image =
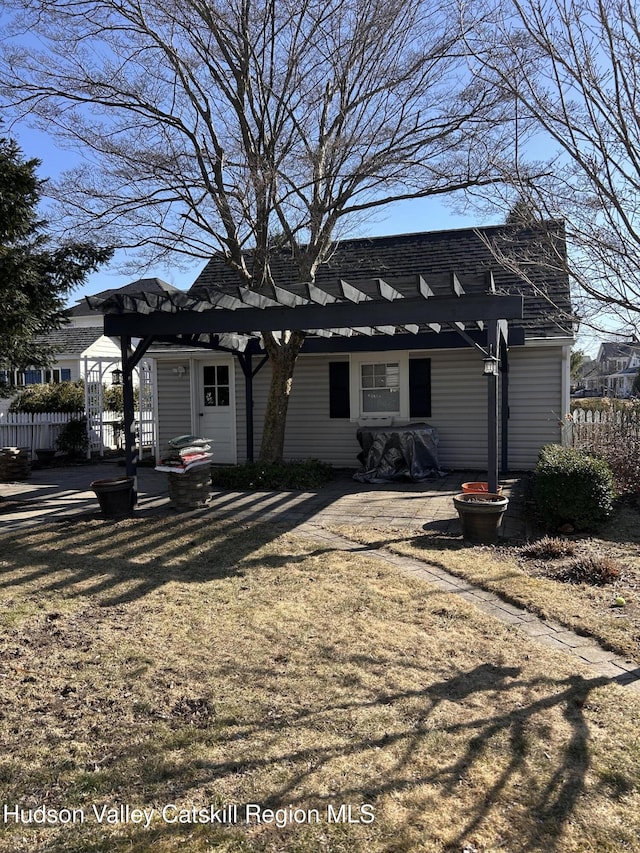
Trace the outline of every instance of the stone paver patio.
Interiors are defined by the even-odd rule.
[[[576,634],[552,620],[544,620],[525,610],[509,604],[498,596],[473,586],[437,566],[381,549],[372,549],[339,536],[326,528],[340,524],[368,524],[410,531],[435,530],[447,536],[460,536],[460,526],[451,498],[460,492],[462,482],[484,479],[478,472],[453,472],[439,479],[422,483],[372,485],[357,483],[345,473],[321,489],[307,492],[261,492],[213,490],[207,506],[192,512],[211,518],[236,518],[239,522],[266,521],[283,524],[301,534],[336,550],[367,552],[368,556],[394,566],[478,607],[481,611],[527,634],[534,642],[565,653],[597,675],[611,679],[640,693],[640,669],[636,663],[604,649],[594,641]],[[64,521],[74,517],[100,516],[97,500],[89,484],[94,480],[122,476],[124,470],[113,463],[35,470],[25,482],[0,484],[0,495],[9,500],[0,514],[0,530],[16,532],[42,522]],[[141,467],[138,479],[139,502],[137,516],[177,514],[168,499],[166,474]],[[521,539],[526,536],[525,499],[526,479],[514,477],[500,480],[510,502],[503,526],[503,537]]]

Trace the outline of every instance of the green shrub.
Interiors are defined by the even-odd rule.
[[[536,502],[541,519],[548,528],[555,529],[564,524],[570,524],[577,530],[587,530],[595,528],[611,514],[615,497],[614,481],[611,469],[605,461],[574,449],[555,445],[548,445],[541,450],[536,469],[535,488]]]
[[[57,449],[62,452],[70,458],[78,458],[84,455],[88,449],[87,420],[85,416],[70,420],[65,426],[61,432],[57,440]]]
[[[82,380],[77,380],[51,384],[37,384],[29,386],[17,394],[9,408],[9,412],[32,413],[47,413],[51,412],[70,413],[82,412],[85,408],[85,399],[84,384]]]
[[[103,385],[103,410],[109,412],[124,412],[124,393],[122,385]],[[138,408],[139,402],[139,388],[135,386],[133,390],[134,396],[134,407]]]
[[[212,484],[221,488],[239,490],[254,489],[261,490],[300,489],[318,488],[332,478],[332,466],[317,460],[311,459],[271,464],[264,464],[257,462],[230,467],[212,469]]]

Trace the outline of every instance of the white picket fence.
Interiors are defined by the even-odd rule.
[[[579,449],[590,450],[596,452],[602,447],[629,439],[640,440],[640,413],[636,407],[622,407],[614,410],[595,411],[579,409],[573,409],[567,425],[570,438],[569,444]]]
[[[67,423],[75,417],[70,414],[50,413],[27,414],[23,413],[0,413],[0,447],[15,446],[29,449],[33,459],[37,449],[56,448],[57,439]],[[110,449],[115,450],[123,447],[124,438],[121,428],[122,414],[112,412],[104,412],[102,419],[102,450]],[[138,413],[136,413],[136,423],[139,440],[143,447],[154,447],[154,428],[152,420],[145,418],[140,421]],[[92,436],[91,446],[96,447],[96,440],[100,446],[100,435]],[[81,417],[83,413],[78,413],[76,417]]]

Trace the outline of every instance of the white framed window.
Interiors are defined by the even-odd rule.
[[[382,417],[409,418],[408,356],[406,352],[386,352],[384,353],[351,354],[350,383],[351,394],[350,407],[351,420]]]
[[[375,362],[360,364],[359,378],[360,410],[362,415],[392,415],[400,413],[400,367],[398,362]]]

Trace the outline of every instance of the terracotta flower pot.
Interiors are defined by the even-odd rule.
[[[488,482],[467,482],[462,484],[463,493],[474,493],[483,492],[488,493]],[[498,485],[496,490],[496,494],[501,495],[502,493],[502,486]]]
[[[503,517],[509,502],[508,498],[495,493],[483,492],[469,492],[455,496],[453,500],[461,522],[463,538],[470,542],[478,544],[491,544],[497,540]]]

